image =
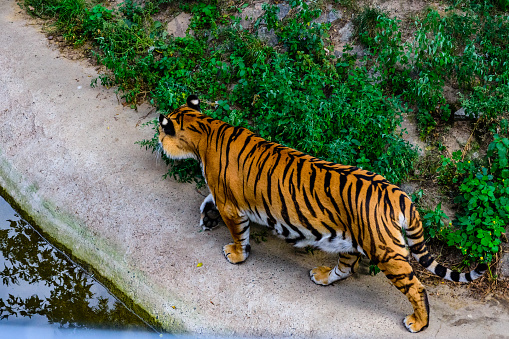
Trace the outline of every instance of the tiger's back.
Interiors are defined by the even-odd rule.
[[[397,288],[407,296],[414,308],[414,313],[405,318],[404,325],[412,332],[420,331],[429,324],[429,308],[425,289],[415,276],[409,263],[407,245],[416,259],[434,273],[454,281],[469,281],[481,275],[485,267],[480,265],[475,271],[464,274],[455,273],[436,263],[425,246],[422,227],[418,213],[408,196],[381,176],[355,167],[331,163],[263,139],[244,128],[232,126],[199,113],[199,100],[190,96],[188,105],[160,118],[160,142],[167,155],[174,158],[194,158],[200,161],[205,178],[211,192],[201,207],[201,224],[208,229],[211,212],[218,211],[231,233],[234,242],[223,247],[224,255],[230,263],[240,263],[246,260],[250,252],[249,235],[250,221],[268,226],[295,246],[314,246],[328,252],[339,253],[339,263],[333,268],[322,266],[309,271],[311,278],[316,284],[327,285],[350,276],[355,270],[362,254],[376,263]],[[403,228],[406,232],[407,242],[403,236]]]

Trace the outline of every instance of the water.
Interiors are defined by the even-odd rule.
[[[40,334],[58,331],[86,329],[87,330],[108,329],[156,334],[144,321],[127,308],[81,268],[52,246],[33,228],[15,212],[0,195],[0,339],[9,330],[25,337],[32,337],[25,333],[27,328],[36,329],[34,337],[41,338]]]

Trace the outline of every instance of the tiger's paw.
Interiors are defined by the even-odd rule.
[[[220,221],[222,220],[220,214],[218,210],[214,208],[210,208],[210,209],[202,211],[201,216],[200,222],[200,226],[205,230],[210,230],[218,226]]]
[[[221,216],[215,204],[212,194],[209,194],[202,203],[200,207],[201,216],[200,221],[200,226],[205,230],[210,230],[217,226],[221,220]]]
[[[312,281],[317,284],[326,286],[332,283],[329,279],[332,268],[325,266],[321,266],[315,268],[310,271],[310,276]]]
[[[225,245],[223,248],[223,252],[226,258],[229,262],[233,264],[237,264],[241,263],[245,261],[249,255],[250,251],[250,245],[243,246],[241,245],[232,243],[232,244]]]
[[[415,316],[415,314],[414,314],[407,316],[403,321],[405,326],[408,330],[409,331],[413,333],[419,332],[426,328],[428,324],[423,322],[419,322]]]

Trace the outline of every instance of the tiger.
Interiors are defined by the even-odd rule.
[[[264,139],[244,127],[236,127],[201,113],[199,97],[190,94],[185,104],[168,115],[160,114],[158,130],[159,147],[171,159],[197,159],[210,192],[200,207],[200,225],[206,230],[216,227],[222,218],[234,241],[222,247],[223,253],[228,262],[235,264],[243,263],[250,255],[250,222],[267,226],[288,242],[298,247],[311,246],[327,252],[340,254],[336,267],[319,266],[309,271],[310,279],[318,285],[328,285],[346,278],[355,272],[363,255],[370,259],[409,300],[414,312],[403,319],[404,327],[415,334],[429,326],[429,304],[426,290],[415,274],[409,260],[409,251],[420,265],[442,278],[457,282],[470,282],[480,277],[489,266],[482,263],[468,273],[455,272],[437,263],[425,244],[420,216],[408,195],[381,175],[356,167],[329,162]]]

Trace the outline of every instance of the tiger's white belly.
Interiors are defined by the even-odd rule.
[[[301,248],[307,246],[311,246],[330,253],[335,253],[358,252],[364,253],[362,249],[353,247],[351,239],[347,237],[343,239],[342,237],[338,236],[334,237],[331,241],[331,234],[323,234],[321,239],[317,240],[311,231],[300,225],[295,225],[304,237],[305,238],[295,242],[294,246]],[[299,239],[300,234],[287,225],[278,221],[274,226],[273,232],[280,237],[290,242],[294,239]],[[250,212],[246,212],[247,215],[250,221],[261,225],[268,226],[267,218],[266,215],[258,214]],[[285,227],[288,233],[285,237],[284,232]]]
[[[331,253],[339,253],[351,252],[358,251],[352,247],[352,242],[349,238],[343,239],[340,237],[336,237],[330,241],[330,235],[324,235],[321,239],[317,241],[313,239],[307,239],[297,243],[295,246],[298,247],[312,246],[324,251]]]

